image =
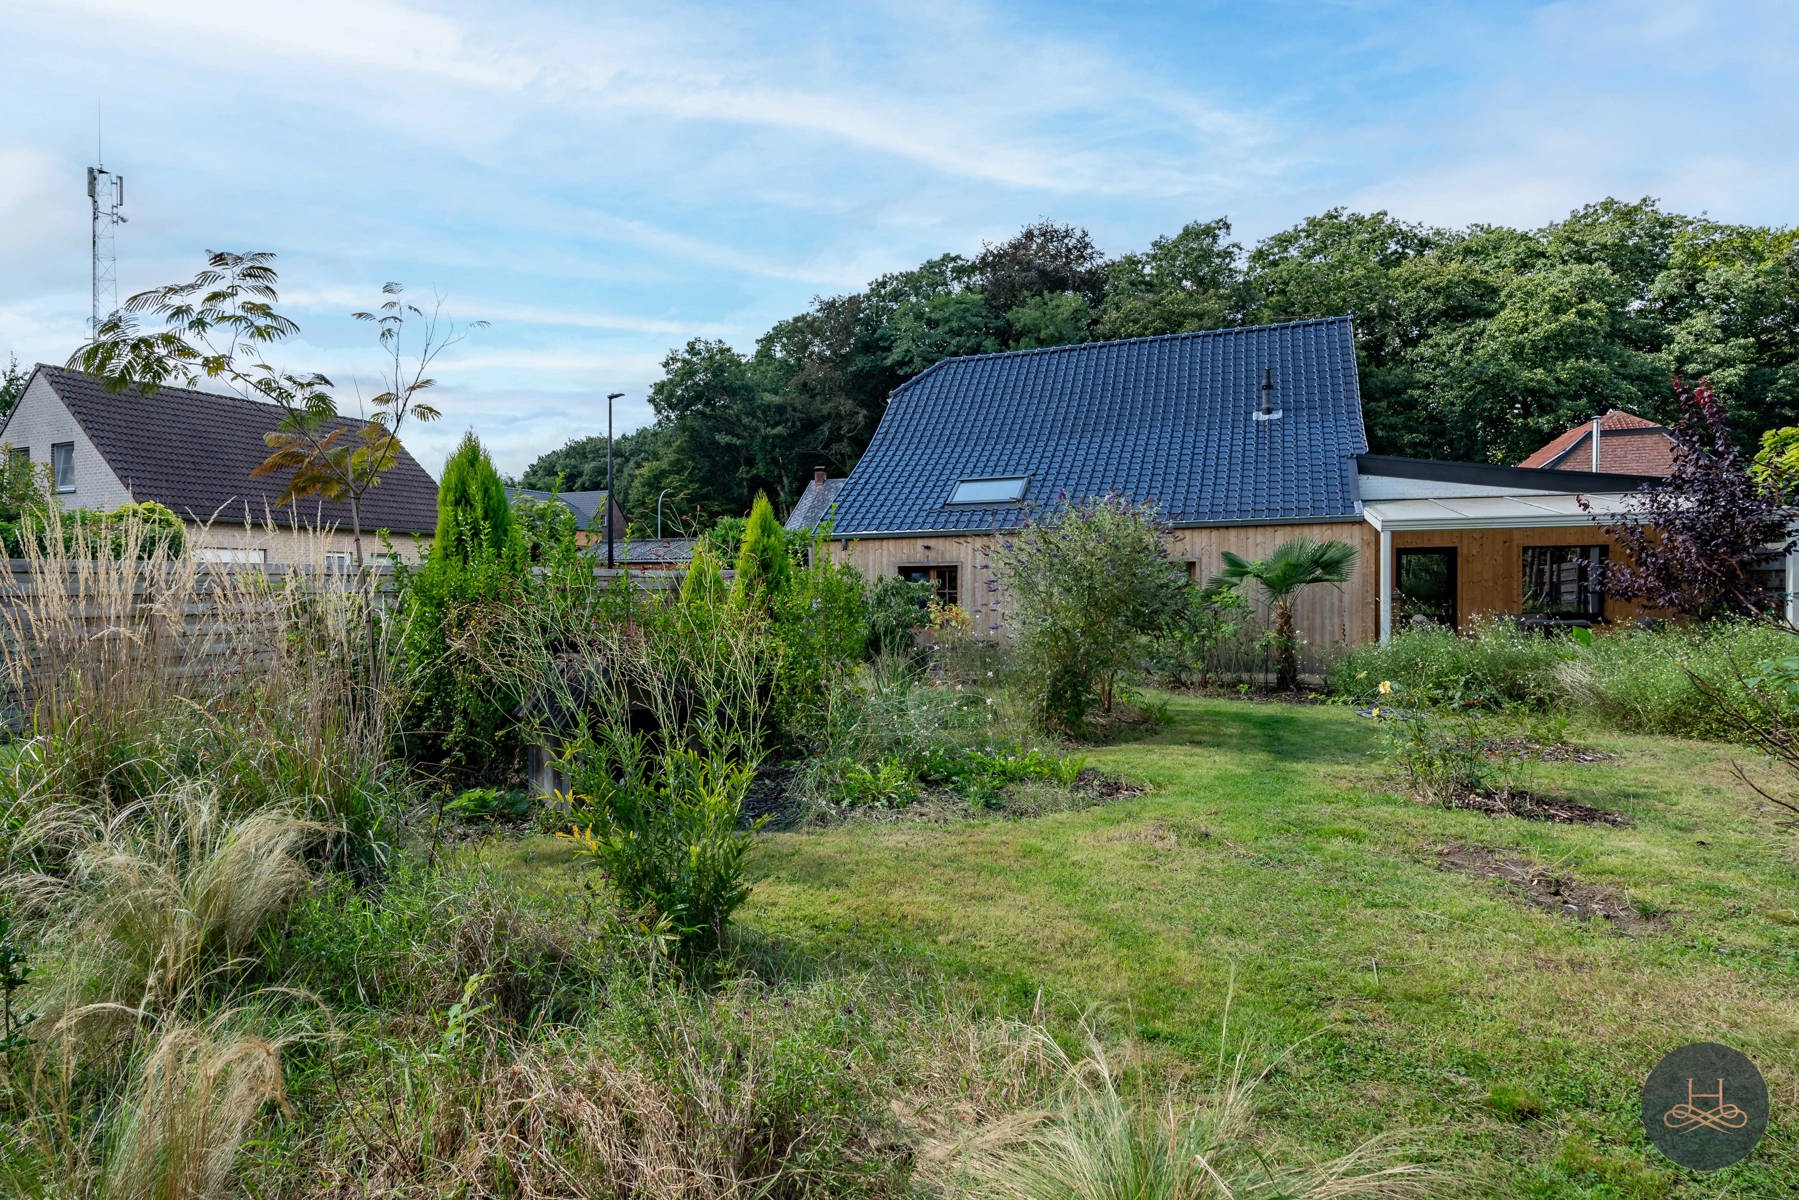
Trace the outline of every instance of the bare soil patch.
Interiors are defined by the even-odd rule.
[[[1620,933],[1637,936],[1666,925],[1665,917],[1645,914],[1614,889],[1581,881],[1520,858],[1505,856],[1489,847],[1450,845],[1438,851],[1438,868],[1502,881],[1509,889],[1522,895],[1532,906],[1585,922],[1598,917]]]
[[[1544,797],[1522,790],[1469,792],[1448,802],[1445,807],[1482,813],[1494,817],[1509,817],[1563,824],[1602,824],[1618,828],[1629,823],[1625,815],[1613,810],[1601,809],[1576,801]]]

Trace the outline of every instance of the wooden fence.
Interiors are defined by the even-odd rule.
[[[354,597],[380,610],[391,608],[398,595],[393,567],[383,564],[347,568],[319,565],[80,561],[40,564],[14,559],[0,575],[0,725],[19,731],[46,681],[45,662],[110,677],[120,672],[154,672],[157,679],[223,677],[250,671],[271,660],[282,634],[295,627],[296,602],[316,602],[333,596]],[[649,594],[672,595],[680,588],[685,572],[595,568],[594,577],[605,585],[622,578],[632,587]]]

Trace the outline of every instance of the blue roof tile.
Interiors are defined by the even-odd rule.
[[[843,536],[987,530],[1017,525],[1031,505],[1112,493],[1157,503],[1172,524],[1349,519],[1358,516],[1355,456],[1366,451],[1350,318],[1339,318],[956,358],[942,361],[895,390],[871,444],[837,494],[834,534]],[[1020,476],[1030,479],[1025,505],[951,505],[950,496],[960,480]],[[1271,370],[1277,420],[1256,420],[1263,368]]]

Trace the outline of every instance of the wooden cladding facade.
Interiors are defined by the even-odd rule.
[[[1394,553],[1405,550],[1444,549],[1455,551],[1458,624],[1465,628],[1472,619],[1492,615],[1515,615],[1525,612],[1524,575],[1524,552],[1527,547],[1572,547],[1613,546],[1612,540],[1589,522],[1571,526],[1506,529],[1422,530],[1395,530],[1391,536]],[[1604,619],[1610,622],[1626,622],[1640,615],[1643,610],[1639,605],[1607,598],[1603,602]],[[1393,631],[1398,632],[1402,626],[1396,613]]]
[[[1265,557],[1283,542],[1298,537],[1348,541],[1363,554],[1354,577],[1346,584],[1305,589],[1296,608],[1296,624],[1308,644],[1305,659],[1316,666],[1329,648],[1371,639],[1376,635],[1376,539],[1372,528],[1359,521],[1202,527],[1176,530],[1169,556],[1203,581],[1223,567],[1222,551],[1229,550],[1250,559]],[[996,539],[994,534],[866,538],[836,543],[836,553],[871,578],[909,573],[912,568],[956,566],[959,605],[969,614],[973,634],[984,637],[1005,637],[1004,590],[992,559]]]
[[[1344,585],[1307,588],[1296,607],[1296,625],[1306,642],[1304,660],[1313,670],[1327,660],[1335,647],[1375,640],[1379,635],[1380,535],[1369,524],[1359,521],[1202,527],[1176,530],[1170,556],[1202,581],[1220,570],[1225,549],[1251,559],[1267,556],[1283,542],[1298,537],[1347,541],[1362,553],[1354,577]],[[1565,526],[1515,529],[1395,530],[1390,537],[1395,558],[1405,550],[1454,550],[1456,619],[1463,629],[1477,616],[1523,614],[1525,605],[1524,554],[1526,547],[1591,547],[1609,540],[1588,522]],[[870,577],[905,574],[919,568],[956,567],[957,602],[970,617],[972,633],[981,637],[1005,637],[1004,589],[991,558],[995,545],[994,535],[949,535],[867,538],[836,543],[836,553]],[[1607,599],[1602,603],[1607,621],[1625,622],[1641,614],[1640,606]],[[1405,626],[1396,602],[1392,628],[1399,633]]]

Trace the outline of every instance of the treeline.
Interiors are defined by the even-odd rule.
[[[775,325],[745,354],[721,340],[695,339],[668,355],[650,397],[657,420],[617,442],[615,467],[621,501],[633,522],[652,522],[657,497],[667,488],[667,513],[694,517],[744,513],[759,491],[785,509],[818,465],[846,473],[865,449],[892,389],[947,356],[1349,314],[1355,316],[1361,386],[1372,449],[1384,453],[1512,464],[1563,429],[1613,406],[1672,420],[1672,376],[1704,377],[1725,403],[1740,438],[1799,421],[1799,229],[1732,225],[1663,211],[1656,202],[1606,199],[1536,231],[1482,225],[1450,230],[1334,208],[1244,249],[1224,219],[1193,223],[1138,252],[1107,259],[1084,229],[1044,221],[971,257],[951,253],[874,281],[862,292],[817,299],[807,310]],[[530,486],[601,487],[605,476],[605,438],[579,439],[536,460],[522,478]]]

